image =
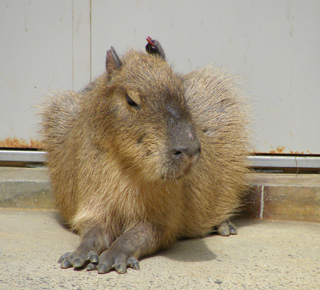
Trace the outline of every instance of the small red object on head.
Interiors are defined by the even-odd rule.
[[[151,37],[149,35],[146,39],[149,44],[153,47],[155,47],[154,43],[153,42]]]

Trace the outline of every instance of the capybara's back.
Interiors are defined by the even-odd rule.
[[[74,193],[76,185],[75,177],[75,173],[77,166],[77,146],[74,137],[76,133],[75,126],[80,110],[79,95],[71,91],[67,91],[55,96],[50,96],[42,105],[43,109],[42,113],[43,117],[42,128],[43,144],[47,152],[47,161],[52,188],[55,195],[57,205],[65,218],[69,217],[75,210],[76,206]]]
[[[74,252],[64,254],[59,261],[62,268],[72,267],[77,268],[98,269],[98,273],[107,273],[113,268],[119,273],[125,273],[127,266],[139,269],[138,258],[170,246],[177,239],[185,237],[199,237],[207,234],[231,217],[240,204],[245,185],[247,146],[247,109],[230,77],[212,67],[203,68],[184,76],[176,75],[167,63],[160,43],[148,38],[147,54],[131,50],[120,59],[113,48],[107,52],[106,72],[80,92],[67,92],[50,98],[43,109],[43,135],[52,187],[60,210],[67,223],[82,235],[82,242]],[[231,232],[235,229],[230,225]]]
[[[186,222],[189,226],[189,235],[194,236],[206,233],[214,220],[214,225],[218,225],[230,218],[239,207],[244,192],[247,187],[247,176],[248,170],[247,166],[248,146],[248,107],[241,95],[232,77],[220,69],[210,66],[206,66],[183,76],[186,100],[197,128],[202,150],[201,157],[195,166],[196,170],[192,176],[186,177],[186,184],[190,191],[189,202],[190,207],[186,212]]]

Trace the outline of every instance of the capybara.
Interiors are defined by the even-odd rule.
[[[113,269],[120,273],[125,273],[128,267],[139,269],[138,258],[171,246],[177,239],[201,237],[213,231],[213,227],[218,227],[218,233],[225,235],[234,234],[237,230],[228,220],[235,212],[241,203],[241,198],[246,186],[248,144],[248,114],[246,102],[242,99],[237,87],[230,76],[212,66],[205,67],[185,75],[175,73],[166,61],[164,53],[159,42],[148,38],[147,53],[131,50],[119,58],[114,49],[108,50],[106,60],[106,72],[92,82],[80,92],[66,91],[52,96],[43,104],[42,117],[43,146],[47,151],[47,162],[52,186],[58,207],[67,224],[81,235],[81,243],[74,251],[64,254],[59,261],[62,268],[77,268],[97,269],[99,273],[106,273]]]

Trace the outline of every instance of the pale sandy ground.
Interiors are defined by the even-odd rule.
[[[0,289],[159,289],[289,289],[320,289],[320,223],[286,222],[254,221],[244,220],[235,222],[238,227],[238,236],[224,237],[214,235],[201,239],[179,241],[169,250],[144,259],[140,263],[141,271],[130,270],[122,276],[114,272],[100,276],[97,272],[75,271],[71,269],[61,270],[57,261],[60,255],[75,248],[80,238],[60,225],[57,219],[57,213],[52,211],[33,211],[0,209]]]

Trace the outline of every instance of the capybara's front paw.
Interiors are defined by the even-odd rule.
[[[136,270],[140,270],[139,261],[134,257],[129,257],[124,253],[113,248],[112,250],[112,248],[105,251],[100,255],[99,259],[99,263],[97,267],[98,273],[100,274],[104,274],[110,272],[113,268],[117,273],[122,274],[126,273],[128,267],[129,267]]]
[[[88,253],[84,253],[77,251],[73,251],[75,252],[68,252],[61,256],[59,260],[58,261],[63,269],[70,268],[72,267],[76,269],[80,269],[83,268],[89,264],[94,265],[98,264],[99,260],[99,258],[97,254],[93,251],[89,251]],[[90,268],[87,270],[91,270]]]

